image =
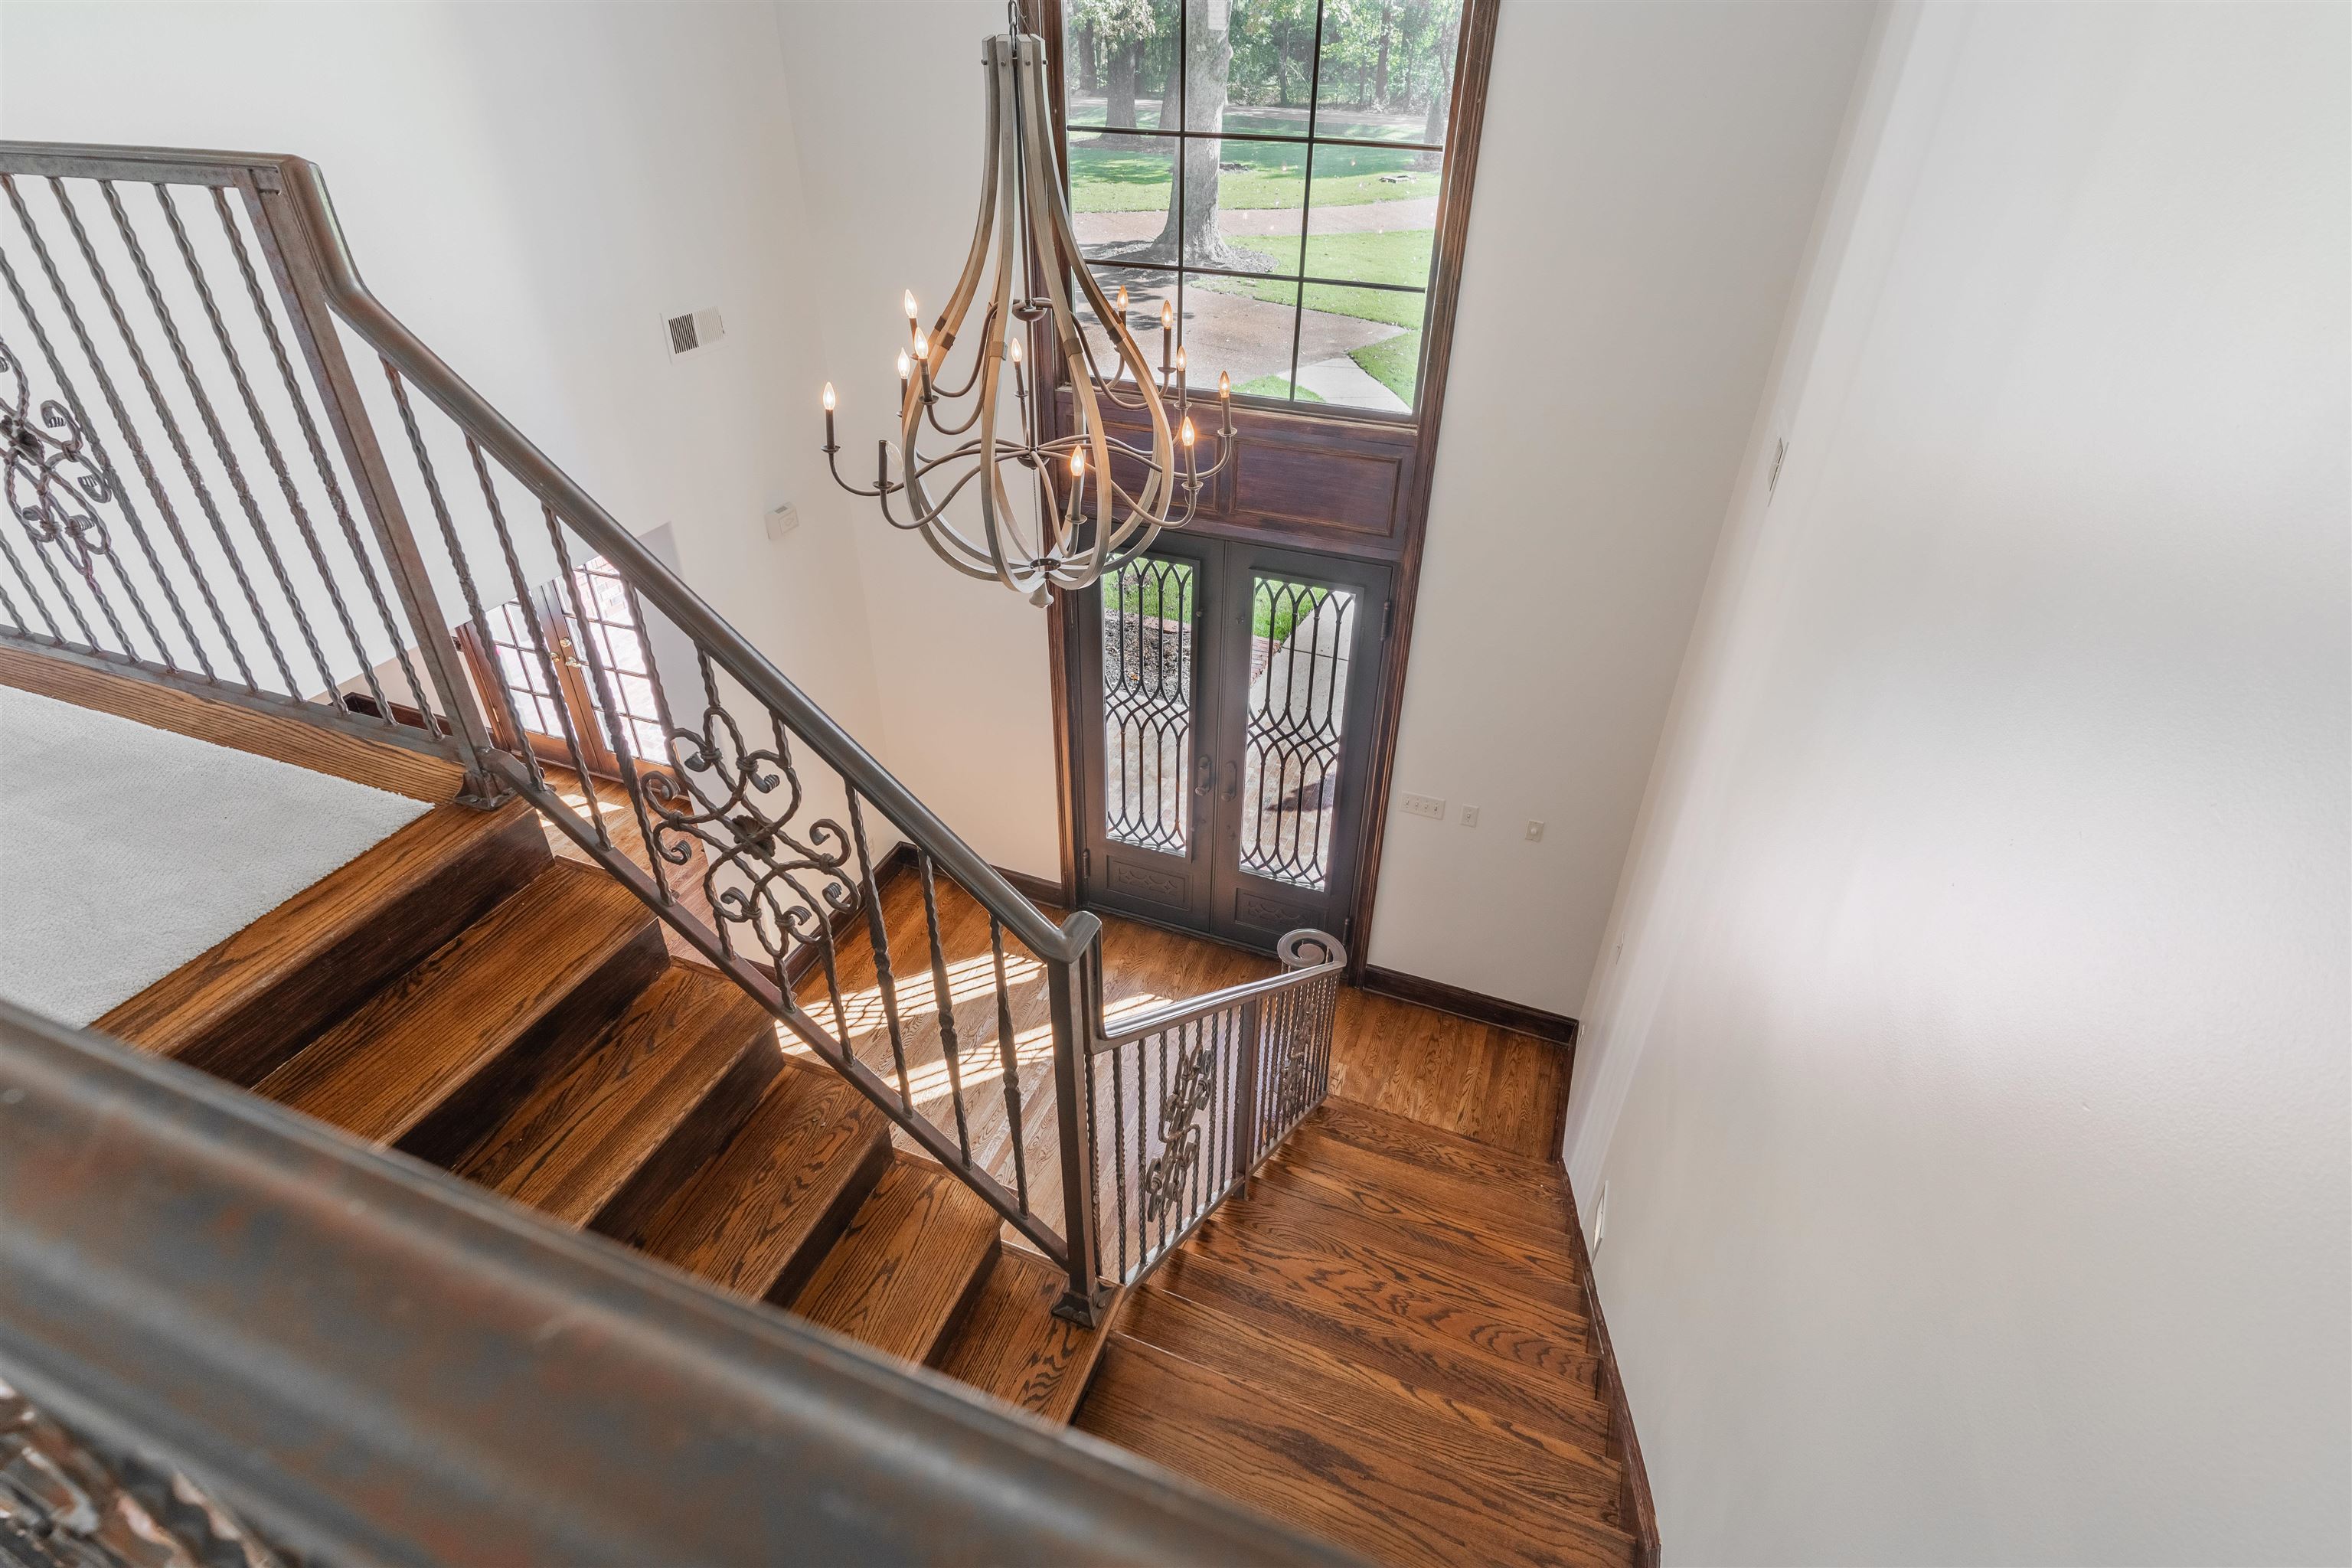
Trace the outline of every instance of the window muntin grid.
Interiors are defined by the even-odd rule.
[[[1418,405],[1423,310],[1433,266],[1436,216],[1444,183],[1444,127],[1460,37],[1460,0],[1370,6],[1318,0],[1068,0],[1063,10],[1064,94],[1070,193],[1077,237],[1107,293],[1128,288],[1130,326],[1147,344],[1155,340],[1161,303],[1175,304],[1195,392],[1212,395],[1223,371],[1242,397],[1410,415]],[[1223,108],[1192,98],[1221,20],[1228,56]],[[1107,76],[1111,56],[1135,49],[1136,81],[1123,114]],[[1084,311],[1080,325],[1100,367],[1116,363],[1103,327]],[[1280,68],[1276,103],[1245,101],[1268,91],[1268,61]],[[1153,71],[1170,81],[1153,97]]]

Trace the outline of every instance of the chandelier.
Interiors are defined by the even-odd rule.
[[[1042,37],[1021,31],[1016,3],[1007,34],[984,39],[987,136],[980,210],[970,252],[948,303],[926,332],[911,289],[903,298],[910,342],[898,356],[901,405],[894,468],[891,439],[878,437],[875,481],[869,489],[842,479],[837,462],[835,386],[824,384],[825,453],[835,481],[853,494],[876,499],[891,527],[917,531],[947,565],[973,578],[994,579],[1044,606],[1056,590],[1083,589],[1149,548],[1161,528],[1181,527],[1192,517],[1202,487],[1230,462],[1234,451],[1230,379],[1219,374],[1216,460],[1202,467],[1175,310],[1160,304],[1159,365],[1150,366],[1129,325],[1127,289],[1107,299],[1076,242],[1054,155]],[[1070,370],[1073,423],[1069,433],[1040,441],[1039,419],[1053,391],[1024,360],[1023,338],[1041,325]],[[1079,325],[1068,283],[1074,280],[1118,355],[1107,377]],[[983,293],[986,300],[963,384],[948,391],[950,356]],[[1116,438],[1104,423],[1104,404],[1143,414],[1150,443]],[[967,488],[974,491],[978,534],[947,516]],[[927,454],[917,446],[926,425],[952,448]]]

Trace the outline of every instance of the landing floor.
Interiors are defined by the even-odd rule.
[[[299,766],[11,687],[0,685],[0,995],[71,1025],[87,1025],[422,815],[425,804]]]

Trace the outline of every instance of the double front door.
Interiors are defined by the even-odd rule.
[[[1078,605],[1080,879],[1084,903],[1266,950],[1291,929],[1319,928],[1349,942],[1373,715],[1390,608],[1388,570],[1381,566],[1202,537],[1165,541],[1087,592]]]

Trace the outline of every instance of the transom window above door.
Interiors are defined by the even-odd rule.
[[[1107,294],[1126,288],[1130,328],[1146,345],[1157,345],[1164,307],[1179,318],[1188,375],[1197,394],[1214,395],[1221,373],[1240,398],[1409,416],[1421,405],[1423,335],[1447,174],[1447,126],[1462,37],[1462,0],[1061,0],[1062,86],[1070,199],[1076,237]],[[1106,332],[1090,316],[1082,320],[1098,366],[1116,364]]]

